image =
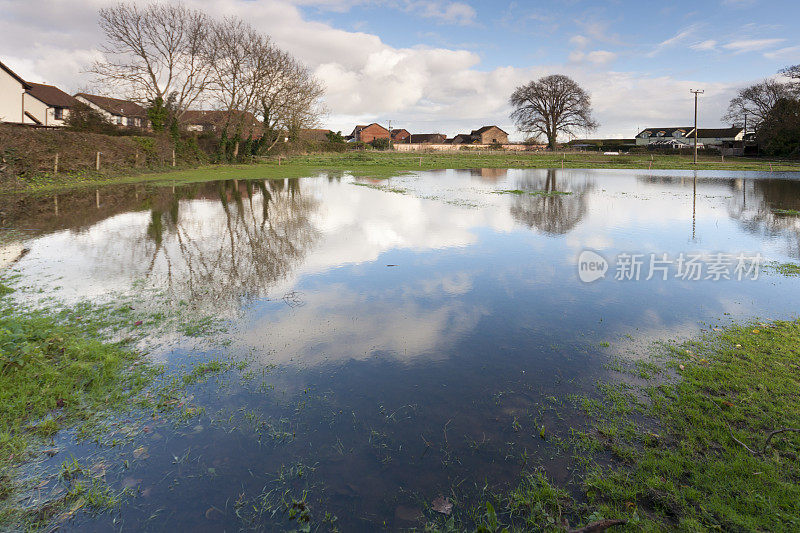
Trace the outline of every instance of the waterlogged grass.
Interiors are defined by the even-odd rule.
[[[201,414],[203,409],[192,404],[188,388],[206,381],[212,376],[230,370],[244,370],[246,364],[214,359],[202,361],[167,372],[164,367],[152,363],[133,346],[149,346],[152,338],[162,331],[178,331],[189,337],[215,336],[225,329],[221,322],[187,313],[183,310],[147,310],[136,297],[115,299],[105,304],[81,303],[63,307],[47,299],[36,301],[37,287],[16,287],[13,276],[2,279],[3,294],[0,298],[0,530],[36,530],[69,520],[79,512],[102,513],[118,507],[124,494],[114,491],[105,481],[106,464],[85,465],[75,460],[65,462],[57,477],[38,466],[42,461],[61,452],[54,442],[55,435],[70,429],[76,441],[89,441],[103,447],[127,446],[155,420],[182,422]]]
[[[484,152],[467,150],[447,153],[408,153],[369,151],[330,153],[296,156],[283,159],[266,159],[259,163],[250,165],[212,165],[189,169],[149,174],[109,175],[90,173],[80,176],[61,176],[41,179],[26,186],[30,189],[43,192],[101,184],[142,182],[146,181],[167,184],[233,179],[278,179],[324,175],[335,178],[347,173],[357,176],[387,178],[406,172],[418,170],[490,168],[554,168],[577,169],[597,168],[626,169],[792,171],[800,171],[800,165],[793,162],[772,162],[763,159],[743,158],[729,158],[723,162],[715,157],[702,157],[696,166],[690,156],[650,154],[623,155],[611,157],[595,153],[505,152]]]
[[[599,383],[597,398],[571,398],[586,414],[586,427],[573,426],[564,440],[565,450],[571,451],[581,471],[568,486],[558,487],[541,471],[524,474],[517,486],[498,494],[483,495],[482,502],[427,524],[428,531],[564,531],[576,527],[616,523],[615,531],[798,531],[800,525],[800,320],[750,324],[715,330],[696,341],[666,346],[649,361],[628,365],[620,381]],[[630,378],[638,379],[643,385],[631,385]]]
[[[597,404],[587,406],[593,421],[592,430],[583,436],[582,451],[598,450],[611,453],[612,463],[591,462],[583,487],[589,502],[602,516],[636,520],[643,529],[724,530],[797,530],[800,525],[800,432],[773,433],[785,429],[800,429],[800,321],[738,326],[710,334],[696,342],[670,347],[663,366],[677,375],[674,381],[643,387],[647,400],[640,400],[634,389],[616,387]]]
[[[796,210],[778,209],[773,209],[773,213],[781,215],[794,216],[800,216],[800,211]]]
[[[537,190],[533,191],[514,189],[516,190],[502,190],[496,191],[496,194],[528,195],[546,197],[568,195],[572,194],[571,192],[563,191],[553,191]]]
[[[773,271],[781,275],[788,277],[793,277],[800,276],[800,265],[793,263],[783,263],[773,262],[765,265],[765,269]]]
[[[0,310],[0,468],[25,460],[32,444],[46,439],[64,427],[92,419],[98,412],[126,405],[149,384],[153,369],[141,363],[140,355],[118,343],[108,343],[97,340],[102,337],[90,324],[42,311],[19,312],[15,307],[4,305]]]

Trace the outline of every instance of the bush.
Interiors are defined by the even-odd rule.
[[[783,98],[775,104],[759,128],[757,137],[759,146],[766,154],[777,156],[800,156],[800,101]]]
[[[331,131],[326,134],[327,142],[334,144],[342,144],[346,142],[344,137],[341,131],[335,132]]]
[[[387,138],[375,138],[370,144],[374,149],[381,150],[389,150],[392,146],[391,140]]]

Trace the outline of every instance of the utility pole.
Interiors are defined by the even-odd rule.
[[[690,88],[690,93],[693,93],[695,101],[694,104],[694,164],[697,164],[698,137],[697,132],[697,117],[698,99],[698,95],[704,93],[704,90],[691,90]]]

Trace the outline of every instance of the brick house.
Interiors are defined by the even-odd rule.
[[[388,129],[385,128],[376,123],[374,123],[365,126],[361,125],[356,126],[351,135],[349,137],[357,142],[369,143],[376,139],[387,139],[391,140],[391,134]]]
[[[507,133],[503,130],[496,126],[485,126],[477,130],[473,130],[470,134],[476,144],[481,144],[485,145],[492,144],[508,144],[509,142]]]
[[[410,144],[444,144],[446,140],[446,136],[441,134],[435,133],[437,134],[416,134],[410,135],[409,140]]]
[[[473,141],[471,135],[465,134],[459,134],[447,141],[446,140],[447,144],[472,144]]]
[[[391,132],[391,138],[392,142],[397,143],[404,143],[408,142],[408,138],[412,135],[405,129],[392,129]]]

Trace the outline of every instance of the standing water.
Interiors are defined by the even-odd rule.
[[[2,259],[19,286],[36,288],[16,296],[30,303],[55,300],[63,304],[131,299],[151,312],[179,308],[197,317],[193,327],[152,333],[139,345],[170,374],[210,361],[234,362],[226,370],[189,382],[185,395],[198,409],[181,419],[155,417],[131,440],[103,447],[64,431],[54,439],[59,452],[37,468],[55,468],[68,458],[103,463],[107,483],[126,494],[120,507],[109,513],[75,515],[61,530],[270,530],[296,527],[298,514],[309,513],[316,527],[349,531],[419,527],[435,514],[430,503],[441,496],[462,508],[480,500],[484,491],[513,486],[521,471],[539,468],[566,487],[579,472],[557,437],[584,423],[570,397],[593,394],[595,382],[607,375],[610,360],[644,358],[652,341],[691,337],[710,324],[755,317],[790,318],[800,295],[797,283],[770,272],[767,265],[800,259],[800,181],[778,173],[479,169],[420,172],[381,181],[328,172],[304,179],[214,182],[176,186],[124,185],[45,197],[3,198],[1,226],[18,228],[23,237],[4,247]],[[697,279],[685,271],[691,257],[704,269]],[[578,268],[586,257],[597,277]]]

